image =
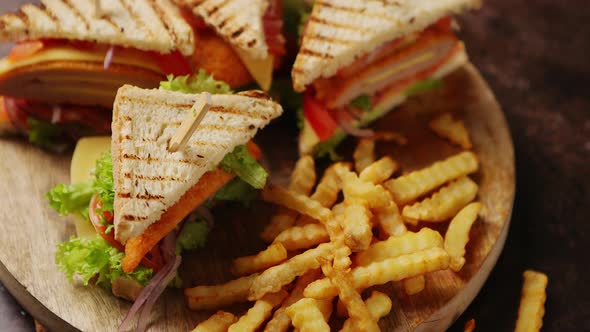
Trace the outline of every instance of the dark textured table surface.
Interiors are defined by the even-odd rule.
[[[551,0],[488,0],[482,10],[462,17],[462,36],[465,41],[472,60],[490,84],[506,113],[515,144],[517,176],[517,192],[512,223],[505,248],[495,268],[481,292],[451,330],[462,331],[463,323],[473,317],[476,321],[476,331],[508,331],[513,329],[519,301],[523,270],[529,268],[545,272],[549,277],[548,295],[543,331],[590,331],[590,286],[588,274],[590,243],[590,8],[584,0],[559,1]],[[24,313],[4,289],[0,287],[0,331],[30,331],[34,329],[31,317]]]

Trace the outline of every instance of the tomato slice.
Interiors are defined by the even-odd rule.
[[[180,52],[176,51],[168,54],[155,54],[155,59],[164,74],[172,74],[176,76],[180,76],[192,74],[193,72],[189,63],[183,55]]]
[[[338,124],[332,117],[326,107],[311,94],[313,93],[309,91],[304,94],[303,101],[303,109],[305,117],[309,122],[314,131],[322,142],[323,141],[330,139],[335,133],[338,128]]]
[[[124,246],[114,238],[114,231],[106,233],[107,226],[105,224],[113,224],[113,214],[109,212],[103,212],[102,216],[97,213],[97,209],[102,208],[102,203],[99,198],[98,193],[91,198],[89,209],[89,218],[98,234],[112,246],[120,251],[124,252]],[[163,263],[159,247],[155,246],[150,252],[148,258],[147,256],[142,259],[142,265],[157,271],[161,269],[163,265]]]
[[[263,17],[263,26],[268,47],[269,53],[280,56],[286,54],[285,43],[285,39],[282,34],[283,23],[282,14],[282,5],[277,1],[270,1],[268,8]]]
[[[20,42],[13,46],[8,57],[9,61],[14,62],[22,60],[28,58],[41,50],[46,46],[42,40],[28,40]]]

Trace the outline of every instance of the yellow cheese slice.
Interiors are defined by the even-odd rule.
[[[70,179],[71,183],[76,183],[86,181],[92,178],[91,171],[95,168],[96,160],[98,160],[103,153],[111,151],[111,136],[107,137],[89,137],[80,139],[77,144],[72,157],[70,172]],[[76,216],[74,220],[77,234],[80,237],[92,237],[96,236],[95,230],[91,223],[79,216]]]
[[[251,57],[245,52],[239,48],[235,48],[236,52],[252,76],[260,86],[263,90],[268,91],[270,88],[272,83],[273,63],[273,56],[269,56],[263,59],[255,59]]]
[[[67,47],[54,47],[42,50],[24,59],[12,62],[7,58],[0,60],[0,74],[2,74],[19,68],[44,62],[59,61],[75,61],[98,62],[103,62],[105,57],[105,52],[94,52]],[[128,65],[143,68],[157,72],[162,72],[157,63],[149,56],[143,57],[133,56],[132,53],[117,49],[114,53],[111,63]]]

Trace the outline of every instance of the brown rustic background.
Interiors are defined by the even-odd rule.
[[[463,36],[472,60],[488,81],[504,108],[514,138],[517,170],[517,192],[513,220],[505,249],[495,269],[478,297],[450,330],[459,332],[467,319],[475,318],[478,331],[508,331],[513,329],[518,306],[522,270],[532,268],[548,273],[550,279],[543,331],[590,331],[590,288],[586,271],[589,263],[590,241],[590,110],[590,10],[587,1],[575,0],[564,1],[546,0],[488,0],[482,10],[460,18]],[[0,331],[33,331],[33,319],[23,311],[0,285]],[[13,8],[6,0],[0,0],[0,12]]]

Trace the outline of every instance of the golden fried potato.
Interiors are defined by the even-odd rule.
[[[240,319],[229,327],[228,332],[252,332],[257,331],[259,327],[263,324],[266,319],[270,317],[274,308],[279,306],[288,295],[288,294],[284,289],[276,293],[268,294],[256,301],[252,308],[249,309],[246,314],[239,318]]]
[[[291,319],[293,326],[300,332],[329,332],[330,328],[320,306],[327,301],[324,301],[308,298],[303,298],[287,308],[286,312]]]
[[[392,308],[392,302],[390,298],[385,294],[378,291],[373,291],[368,299],[365,300],[365,303],[373,319],[378,321],[382,317],[388,315]],[[351,332],[356,331],[353,320],[349,319],[345,321],[345,322],[340,332]]]
[[[375,161],[375,141],[371,139],[360,139],[358,142],[353,154],[353,158],[355,162],[355,169],[357,173],[361,173],[364,169]]]
[[[231,268],[231,272],[236,276],[248,275],[268,268],[276,265],[287,259],[287,249],[280,243],[274,243],[262,251],[255,255],[242,257],[235,259]]]
[[[405,279],[401,282],[403,282],[404,289],[407,295],[413,295],[418,293],[424,290],[425,286],[425,278],[422,274],[418,276],[406,279]]]
[[[427,228],[422,228],[418,233],[407,232],[400,236],[390,236],[387,240],[374,243],[365,251],[358,253],[355,259],[355,264],[361,266],[365,266],[372,263],[409,254],[428,249],[435,248],[443,248],[443,238],[437,231]]]
[[[276,310],[271,319],[267,324],[264,330],[266,332],[284,332],[288,330],[291,325],[291,319],[286,311],[287,308],[298,301],[303,298],[303,292],[309,283],[316,280],[320,277],[320,270],[312,270],[298,278],[293,289],[287,298],[282,304],[281,307]]]
[[[444,246],[445,249],[449,254],[451,258],[450,267],[453,271],[459,271],[463,266],[465,262],[465,247],[469,239],[469,234],[471,227],[477,218],[478,214],[481,209],[481,203],[476,202],[468,205],[457,214],[450,223],[445,235]]]
[[[414,204],[405,206],[402,212],[404,219],[414,221],[411,223],[415,224],[419,221],[434,222],[440,222],[448,220],[458,213],[461,209],[475,198],[478,190],[478,185],[466,176],[464,176],[444,187],[430,197]]]
[[[251,286],[258,274],[254,274],[252,275],[236,279],[220,285],[206,286],[199,286],[192,288],[185,289],[184,293],[188,300],[188,305],[191,310],[214,309],[236,303],[248,301],[248,294]]]
[[[352,281],[349,274],[345,274],[342,270],[332,268],[331,264],[331,260],[322,259],[322,270],[336,288],[338,293],[339,298],[344,304],[350,317],[351,324],[354,326],[356,331],[380,331],[377,321],[371,314],[365,302],[363,302],[361,295],[353,285]]]
[[[395,200],[399,205],[403,205],[420,197],[448,182],[474,172],[478,170],[478,161],[476,155],[471,152],[463,152],[450,157],[442,161],[439,161],[425,168],[385,182],[385,187],[392,193]]]
[[[262,192],[261,198],[268,202],[282,206],[293,210],[305,215],[307,215],[324,223],[331,217],[331,211],[323,206],[318,202],[306,196],[278,186],[267,185]]]
[[[330,239],[329,235],[324,225],[317,223],[313,223],[311,224],[307,224],[303,226],[294,226],[281,232],[275,239],[275,243],[281,243],[288,251],[292,251],[310,248],[322,243],[328,242]]]
[[[544,305],[546,298],[546,289],[548,282],[548,277],[544,274],[540,272],[528,270],[523,273],[524,281],[517,321],[516,323],[515,332],[535,332],[540,331],[543,323],[542,320],[545,312]]]
[[[231,313],[226,312],[222,311],[217,311],[216,313],[206,320],[197,325],[191,332],[224,332],[228,330],[229,326],[236,322],[237,318]]]
[[[429,124],[429,128],[442,138],[448,139],[452,143],[460,146],[464,149],[470,149],[472,146],[467,129],[465,127],[463,121],[452,118],[454,117],[449,113],[444,113],[433,119]]]
[[[335,248],[335,245],[331,243],[325,243],[291,258],[285,262],[267,269],[255,278],[250,288],[248,297],[251,301],[259,299],[268,293],[278,292],[284,286],[292,282],[297,277],[302,275],[311,270],[319,268],[320,264],[317,259],[331,254]]]
[[[449,255],[442,248],[433,248],[421,251],[410,254],[388,259],[381,261],[372,263],[366,266],[359,266],[352,269],[350,273],[351,280],[355,289],[361,290],[371,286],[384,284],[391,281],[398,281],[431,272],[447,269],[449,266]],[[338,295],[338,289],[329,279],[325,278],[312,283],[304,290],[304,296],[307,297],[321,299],[332,297]]]
[[[385,181],[391,177],[399,168],[399,164],[390,157],[386,156],[366,166],[359,174],[359,178],[363,181],[370,182],[374,184],[379,184]]]

